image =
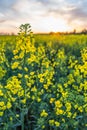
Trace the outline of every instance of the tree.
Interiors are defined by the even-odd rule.
[[[27,23],[25,24],[20,24],[22,25],[18,28],[20,29],[19,34],[23,33],[25,36],[29,35],[31,32],[31,25]]]

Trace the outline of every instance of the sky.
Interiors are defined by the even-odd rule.
[[[22,24],[29,23],[31,26],[32,30],[34,33],[43,32],[62,32],[71,31],[75,29],[78,31],[79,31],[87,27],[87,0],[0,0],[0,32],[8,32],[8,33],[12,32],[17,33],[18,31],[18,27]]]

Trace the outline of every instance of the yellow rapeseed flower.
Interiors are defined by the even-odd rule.
[[[1,89],[0,91],[0,96],[3,96],[4,95]]]
[[[55,126],[58,127],[60,126],[60,123],[57,121],[55,121]]]
[[[4,112],[0,112],[0,116],[3,116]]]
[[[55,98],[50,98],[50,103],[52,104],[55,100]]]
[[[62,103],[58,100],[59,101],[55,101],[55,104],[56,108],[61,108],[62,107]]]
[[[42,117],[47,117],[48,115],[48,113],[44,110],[43,110],[40,115]]]
[[[6,104],[7,109],[11,108],[12,106],[10,102],[7,102],[7,106]]]
[[[55,122],[55,121],[56,120],[52,119],[50,120],[49,121],[49,125],[54,126]]]

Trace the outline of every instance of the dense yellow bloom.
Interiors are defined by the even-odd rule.
[[[58,84],[58,88],[57,91],[62,93],[63,91],[63,86],[60,84]]]
[[[49,125],[52,125],[52,127],[55,123],[55,121],[56,120],[53,119],[49,120]]]
[[[55,126],[58,127],[60,126],[60,123],[57,121],[55,121]]]
[[[55,100],[55,98],[50,98],[50,103],[52,104]]]
[[[24,96],[24,90],[20,90],[19,92],[18,90],[18,96],[20,97]]]
[[[44,78],[40,78],[40,82],[43,83],[44,82]]]
[[[22,103],[25,104],[26,104],[26,99],[21,100]]]
[[[30,72],[30,75],[34,75],[34,72]]]
[[[13,54],[16,55],[18,52],[18,50],[13,50]]]
[[[46,84],[44,84],[44,88],[47,90],[49,86]]]
[[[63,49],[61,52],[59,49],[57,56],[59,57],[57,58],[64,59],[65,57]]]
[[[66,111],[70,111],[71,109],[71,104],[72,103],[68,102],[65,104],[66,110]]]
[[[18,78],[22,78],[22,74],[18,73]]]
[[[5,104],[3,101],[0,101],[0,107],[3,107]]]
[[[62,122],[66,123],[65,122],[65,119],[63,118],[62,117]]]
[[[38,97],[37,100],[37,102],[41,102],[41,98]]]
[[[30,89],[32,84],[28,82],[26,84]]]
[[[33,100],[35,100],[36,97],[34,95],[30,98]]]
[[[0,78],[1,80],[6,73],[6,70],[2,68],[4,67],[0,66]]]
[[[26,74],[24,77],[27,79],[30,77]]]
[[[79,108],[78,106],[78,110],[81,112],[83,112],[83,109],[81,105]]]
[[[65,36],[63,35],[61,36],[57,35],[58,44],[55,44],[55,35],[51,36],[50,39],[47,37],[46,42],[35,42],[39,44],[34,44],[34,40],[32,43],[32,39],[29,35],[24,37],[25,33],[21,33],[20,36],[16,36],[16,41],[12,39],[11,40],[7,39],[9,42],[9,46],[7,43],[0,40],[0,83],[1,81],[0,90],[0,117],[1,125],[2,129],[12,129],[11,126],[15,126],[16,122],[21,123],[20,121],[23,113],[24,121],[29,121],[24,118],[30,113],[30,116],[36,117],[35,124],[35,129],[44,129],[48,128],[53,129],[58,129],[58,127],[63,130],[63,128],[68,130],[69,128],[73,129],[80,128],[79,124],[85,128],[82,129],[86,129],[86,125],[85,118],[87,111],[87,48],[82,50],[83,47],[82,42],[85,43],[87,42],[87,36],[79,36],[81,37],[70,35]],[[42,40],[39,36],[39,41],[45,41],[43,34]],[[81,49],[81,56],[79,53],[79,49]],[[33,125],[30,117],[30,124]],[[71,48],[70,52],[66,51]],[[10,51],[12,55],[8,55]],[[80,119],[81,116],[84,120]],[[25,122],[26,125],[29,122]],[[7,126],[9,128],[3,128]],[[75,52],[77,54],[72,54]]]
[[[62,97],[64,98],[68,97],[68,92],[62,92]]]
[[[77,114],[76,112],[75,112],[72,117],[72,118],[76,118]]]
[[[28,72],[28,68],[26,67],[24,67],[24,69],[27,73]]]
[[[4,95],[1,89],[0,91],[0,96],[3,96]]]
[[[0,112],[0,116],[3,116],[4,112]]]
[[[9,109],[12,107],[12,104],[9,102],[8,101],[6,106],[8,110]]]
[[[6,89],[10,91],[9,95],[10,97],[10,94],[16,95],[17,94],[19,95],[17,96],[22,96],[24,92],[23,88],[22,88],[20,80],[17,80],[19,79],[15,76],[13,76],[11,80],[8,80],[8,82],[6,86],[5,87]]]
[[[14,62],[12,65],[12,69],[14,69],[18,68],[19,62]]]
[[[35,61],[36,63],[37,61],[36,56],[32,54],[31,53],[31,57],[29,58],[28,58],[27,62],[30,64]]]
[[[56,115],[60,115],[64,113],[65,112],[61,109],[56,108],[58,109],[54,110],[56,111]]]
[[[33,92],[37,92],[37,89],[35,85],[31,90]]]
[[[59,101],[55,101],[55,107],[57,108],[61,108],[62,107],[62,103],[58,100]]]
[[[24,52],[22,50],[19,55],[20,56],[18,57],[22,59],[24,56]]]
[[[72,113],[71,112],[67,112],[67,117],[71,117],[72,115]]]
[[[83,62],[87,61],[87,47],[85,50],[84,48],[81,52],[81,54],[83,61]]]

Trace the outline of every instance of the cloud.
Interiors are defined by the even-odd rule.
[[[0,13],[0,24],[5,22],[6,20],[5,15],[2,13]]]
[[[11,6],[17,1],[15,0],[0,0],[0,12],[4,12],[5,14],[5,11],[11,10]]]
[[[31,24],[34,31],[38,31],[39,30],[44,31],[48,30],[53,29],[53,24],[56,24],[60,22],[67,24],[67,26],[72,27],[72,29],[76,27],[77,28],[84,28],[87,24],[86,25],[87,17],[87,7],[86,9],[87,4],[87,0],[51,0],[0,0],[0,28],[7,28],[7,27],[11,29],[13,28],[13,30],[17,28],[20,24],[29,22]]]
[[[12,6],[15,4],[16,0],[0,0],[0,20],[4,20],[7,21],[13,19],[11,18],[15,18],[17,13],[12,9]],[[1,17],[1,15],[2,15],[2,16]]]
[[[3,23],[7,20],[0,20],[0,23]]]
[[[55,3],[53,4],[50,0],[50,4],[48,6],[48,13],[51,15],[55,16],[56,18],[59,17],[64,18],[64,19],[67,23],[69,25],[73,26],[74,29],[76,26],[77,30],[79,28],[83,28],[87,26],[86,22],[87,20],[87,7],[86,9],[87,5],[87,1],[85,0],[83,1],[79,0],[75,1],[77,0],[62,0],[62,2],[60,1],[54,1],[56,0],[52,1]]]

